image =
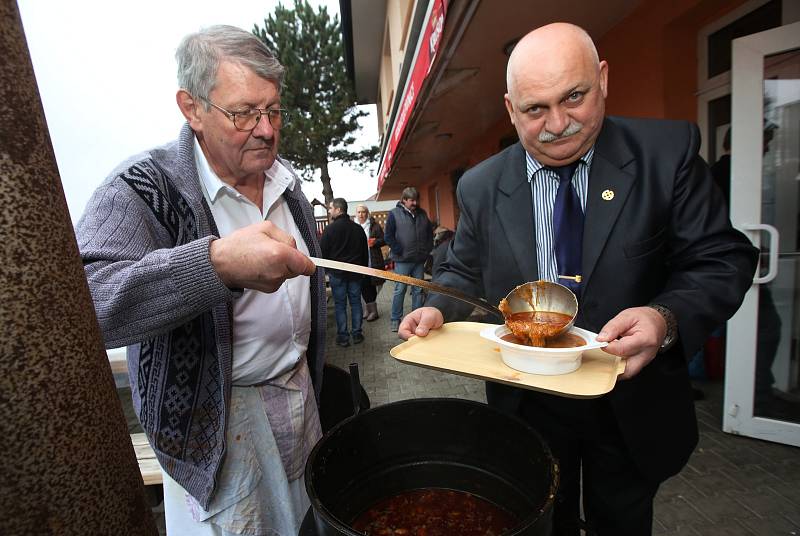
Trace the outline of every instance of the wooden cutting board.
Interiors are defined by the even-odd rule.
[[[443,325],[440,329],[431,331],[427,337],[413,337],[391,349],[390,354],[397,360],[409,364],[480,379],[487,380],[572,398],[594,398],[613,390],[618,375],[624,371],[624,364],[620,357],[608,354],[598,349],[589,350],[583,354],[581,366],[575,371],[567,374],[551,376],[530,374],[510,368],[501,359],[499,345],[483,338],[478,334],[487,324],[471,322],[451,322]]]

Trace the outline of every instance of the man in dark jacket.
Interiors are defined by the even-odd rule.
[[[368,249],[366,237],[361,227],[350,219],[347,213],[347,201],[342,198],[336,198],[330,203],[328,212],[332,222],[324,229],[320,242],[323,258],[366,266],[368,265]],[[330,269],[328,274],[335,305],[335,316],[337,327],[337,345],[345,347],[350,345],[350,337],[352,334],[353,343],[358,344],[364,341],[362,330],[362,314],[361,297],[362,275]],[[347,313],[347,303],[349,299],[351,310],[351,330],[348,332]]]
[[[402,197],[395,208],[389,212],[385,228],[385,240],[391,251],[391,257],[395,264],[395,273],[407,275],[420,279],[424,277],[424,265],[433,247],[433,227],[425,211],[418,207],[419,195],[415,188],[408,187],[403,190]],[[407,285],[397,282],[394,291],[391,315],[391,330],[396,333],[403,315],[403,306]],[[412,287],[412,311],[422,306],[424,300],[421,288]]]

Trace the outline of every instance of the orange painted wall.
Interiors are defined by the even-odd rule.
[[[433,212],[432,205],[435,201],[426,194],[434,184],[438,184],[439,190],[440,207],[439,224],[454,230],[458,219],[458,209],[452,180],[448,173],[440,173],[430,180],[423,183],[418,187],[421,194],[420,205],[429,213]],[[499,152],[499,140],[509,135],[515,135],[514,130],[508,118],[504,118],[482,136],[481,141],[462,152],[462,159],[454,168],[460,167],[467,170],[490,156]]]
[[[696,120],[697,108],[695,93],[698,87],[697,74],[697,36],[700,29],[742,4],[745,0],[652,0],[644,2],[632,13],[597,41],[598,52],[609,64],[609,95],[607,101],[607,113],[617,115]]]
[[[455,204],[454,193],[448,176],[440,175],[420,184],[417,188],[420,193],[420,205],[428,214],[432,221],[438,221],[439,224],[452,229],[454,224]],[[435,208],[435,197],[433,194],[434,188],[438,186],[439,192],[439,213],[437,214]]]

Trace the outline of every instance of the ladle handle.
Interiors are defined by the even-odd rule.
[[[427,281],[396,273],[328,259],[308,257],[316,266],[326,268],[361,274],[398,282],[413,286],[421,287],[431,292],[437,293],[451,297],[467,303],[503,318],[503,316],[499,309],[482,299],[465,294],[458,290]]]

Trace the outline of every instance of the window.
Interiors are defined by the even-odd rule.
[[[708,57],[706,77],[710,79],[731,70],[731,43],[733,39],[781,26],[782,15],[782,0],[772,0],[741,17],[733,22],[711,34],[707,37]]]

